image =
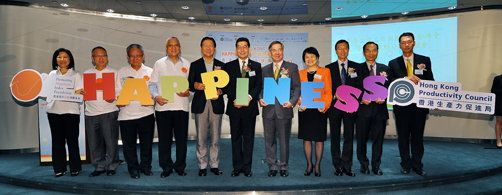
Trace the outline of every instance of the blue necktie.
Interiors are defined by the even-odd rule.
[[[342,84],[345,84],[346,80],[347,72],[344,65],[346,64],[342,63],[341,65],[342,67],[341,74]]]

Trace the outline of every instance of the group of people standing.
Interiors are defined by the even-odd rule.
[[[385,99],[371,101],[359,98],[360,106],[356,112],[348,113],[333,107],[336,101],[346,102],[336,95],[337,88],[342,85],[349,85],[363,90],[362,81],[366,76],[386,76],[386,86],[395,79],[406,77],[417,84],[421,79],[434,80],[429,57],[413,53],[415,42],[413,33],[403,33],[399,38],[399,45],[404,54],[389,62],[388,66],[376,62],[378,54],[378,43],[367,42],[362,48],[366,61],[358,64],[348,59],[349,43],[345,40],[340,40],[334,45],[338,60],[323,67],[319,65],[319,51],[313,47],[306,48],[302,55],[306,68],[300,71],[295,63],[284,61],[284,44],[274,40],[268,48],[272,63],[264,66],[250,59],[250,41],[244,37],[238,38],[235,43],[237,59],[224,63],[214,58],[217,43],[212,37],[204,37],[200,43],[202,57],[192,63],[181,56],[180,40],[174,36],[166,40],[166,56],[156,61],[153,68],[144,65],[144,51],[140,44],[131,44],[126,49],[129,65],[117,71],[109,67],[106,48],[100,47],[92,48],[92,60],[94,67],[84,73],[95,73],[98,79],[104,73],[115,73],[117,96],[127,78],[145,78],[155,106],[145,106],[135,101],[125,106],[116,106],[115,99],[104,100],[102,91],[97,91],[97,100],[85,101],[85,123],[91,161],[95,169],[89,176],[114,175],[117,167],[117,146],[119,128],[122,139],[124,156],[131,178],[140,178],[140,174],[152,176],[152,146],[155,123],[158,131],[159,164],[162,169],[160,176],[164,178],[174,173],[185,177],[190,96],[192,96],[191,111],[195,116],[197,139],[196,154],[200,176],[206,176],[208,170],[215,175],[222,175],[223,171],[219,167],[219,143],[223,113],[229,115],[232,150],[232,178],[241,175],[252,177],[252,161],[256,118],[259,114],[259,106],[262,107],[266,160],[269,170],[267,175],[272,178],[278,174],[283,177],[289,176],[289,145],[294,107],[298,107],[298,138],[303,140],[306,163],[305,176],[321,176],[321,162],[327,134],[327,124],[329,120],[331,140],[331,156],[335,175],[355,176],[352,167],[354,132],[357,140],[357,157],[360,163],[360,173],[370,174],[370,169],[376,175],[384,174],[380,168],[383,141],[387,122],[389,118]],[[57,101],[47,109],[51,129],[54,173],[57,178],[66,174],[66,162],[65,141],[68,145],[70,172],[72,176],[80,175],[81,167],[78,144],[79,103]],[[419,175],[426,175],[422,168],[424,126],[428,111],[413,104],[408,106],[394,106],[402,171],[406,175],[412,170]],[[74,71],[74,61],[70,50],[60,48],[53,53],[52,73],[74,78],[76,94],[84,94],[81,75]],[[290,78],[290,99],[282,105],[277,99],[273,102],[264,102],[262,89],[264,78],[280,79],[285,77]],[[218,97],[207,100],[204,92],[205,86],[201,78],[201,73],[222,69],[231,77],[227,86],[217,89]],[[324,87],[318,90],[322,96],[318,99],[325,105],[321,108],[307,108],[302,105],[300,82],[324,82]],[[189,88],[185,91],[177,93],[170,101],[161,96],[160,80],[161,76],[182,76],[188,80]],[[242,105],[236,103],[237,78],[249,78],[248,104]],[[371,162],[366,155],[368,139],[373,139]],[[171,148],[174,137],[176,147],[176,160],[171,159]],[[136,146],[138,137],[140,152],[139,161]],[[225,109],[224,94],[228,101]],[[343,122],[343,145],[341,142]],[[312,162],[313,152],[316,162]]]

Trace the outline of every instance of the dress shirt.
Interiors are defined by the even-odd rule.
[[[88,116],[94,116],[108,113],[112,112],[117,111],[119,110],[114,101],[111,103],[108,102],[103,99],[103,91],[101,90],[96,90],[96,100],[91,100],[85,101],[85,115]],[[102,70],[98,70],[95,68],[89,69],[84,72],[84,74],[87,73],[94,73],[96,74],[96,78],[102,78],[102,73],[114,73],[115,78],[115,82],[117,78],[117,73],[114,69],[107,67],[106,67]],[[115,90],[117,90],[116,86],[118,85],[115,85]]]
[[[132,120],[141,118],[150,115],[154,113],[153,106],[142,106],[139,101],[131,101],[129,105],[124,106],[120,108],[118,119],[119,121],[126,120]],[[119,93],[122,88],[122,86],[127,78],[139,78],[146,79],[148,85],[152,72],[152,68],[148,67],[143,64],[138,70],[133,69],[130,65],[123,67],[118,71],[117,81],[116,84],[118,89],[115,93]]]

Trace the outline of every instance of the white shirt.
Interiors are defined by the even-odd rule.
[[[80,103],[67,101],[55,100],[51,107],[47,107],[47,113],[58,114],[76,114],[80,115]],[[72,69],[68,69],[68,71],[64,75],[58,70],[54,70],[49,73],[49,76],[52,75],[56,74],[61,76],[68,77],[72,78],[74,82],[74,90],[82,89],[83,88],[82,79],[81,75],[77,72]]]
[[[276,70],[276,65],[275,64],[279,65],[278,66],[278,68],[281,68],[282,64],[283,64],[284,60],[281,60],[281,61],[277,63],[274,62],[272,63],[273,69],[274,74]],[[279,70],[279,74],[280,74],[280,70]],[[280,77],[280,75],[278,76]]]
[[[119,121],[124,120],[129,120],[138,119],[150,115],[154,113],[153,106],[142,106],[139,101],[131,101],[129,105],[120,108],[118,119]],[[127,78],[145,78],[149,80],[151,76],[152,72],[152,68],[149,67],[142,64],[142,66],[137,71],[130,66],[122,67],[118,72],[116,86],[117,89],[115,93],[119,93],[122,88],[122,86]],[[148,80],[147,82],[147,89],[148,87]]]
[[[152,76],[150,82],[157,83],[157,87],[158,93],[156,94],[162,94],[162,90],[159,81],[161,76],[182,76],[188,79],[188,77],[190,66],[190,62],[180,56],[179,59],[175,64],[166,56],[156,61],[153,70]],[[161,106],[158,104],[155,105],[155,110],[158,111],[169,111],[167,110],[173,111],[180,110],[184,111],[189,112],[189,97],[182,97],[175,94],[174,97],[174,101],[169,101],[165,104]]]
[[[241,72],[244,64],[245,61],[246,66],[249,66],[249,58],[247,58],[244,60],[243,60],[239,58],[239,60],[238,58],[240,68]]]
[[[409,57],[405,57],[403,54],[404,63],[407,69],[407,63],[406,63],[409,58],[409,60],[412,66],[414,65],[414,54],[410,55]]]
[[[85,115],[88,116],[94,116],[113,112],[119,110],[115,103],[115,101],[111,103],[108,102],[103,99],[103,91],[101,90],[96,90],[96,100],[93,100],[85,101]],[[113,80],[117,81],[117,71],[111,68],[107,67],[104,68],[104,69],[100,71],[95,68],[89,69],[84,72],[84,74],[87,73],[94,73],[96,74],[96,78],[102,78],[102,73],[114,73],[115,79]],[[115,85],[115,90],[118,90],[116,83]]]
[[[371,64],[367,62],[366,62],[368,70],[371,71],[371,66],[373,66],[373,73],[376,77],[377,76],[376,71],[376,62],[375,62],[372,64]]]

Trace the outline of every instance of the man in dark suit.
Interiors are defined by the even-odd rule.
[[[426,119],[429,112],[429,109],[419,108],[414,104],[406,106],[400,106],[394,105],[393,110],[395,117],[399,148],[401,160],[402,174],[408,174],[412,168],[417,174],[422,176],[426,174],[423,168],[422,159],[424,151],[423,141],[423,137]],[[399,42],[403,55],[394,59],[389,62],[390,71],[389,72],[392,80],[400,78],[408,78],[416,84],[421,80],[434,80],[432,71],[430,58],[428,57],[413,53],[413,49],[415,44],[414,37],[412,33],[407,32],[400,35]],[[411,145],[411,158],[410,155],[410,143]]]
[[[256,117],[259,113],[258,106],[258,101],[262,88],[262,75],[261,64],[249,59],[250,44],[247,38],[241,37],[236,40],[236,53],[238,58],[224,65],[224,70],[230,75],[230,81],[226,88],[226,92],[228,100],[226,114],[229,116],[232,146],[232,159],[233,169],[231,176],[235,177],[242,173],[247,177],[252,177],[252,161],[254,141]],[[245,105],[240,105],[235,103],[236,97],[237,78],[249,78],[249,87],[247,92],[248,96],[248,103]]]
[[[361,103],[358,109],[358,115],[356,121],[357,157],[361,165],[361,173],[366,174],[370,174],[369,165],[369,161],[366,155],[368,138],[372,138],[372,155],[371,164],[372,170],[375,175],[384,175],[380,168],[382,152],[382,148],[387,121],[389,117],[385,99],[379,99],[375,101],[372,101],[361,99]],[[366,61],[360,65],[361,67],[359,70],[361,80],[369,76],[383,76],[387,77],[389,70],[388,66],[375,62],[378,55],[378,44],[371,42],[367,42],[363,47],[363,51]],[[387,79],[384,84],[387,89],[389,82]],[[361,90],[365,91],[364,86]]]
[[[210,167],[210,171],[216,175],[224,174],[219,168],[219,159],[218,155],[219,151],[219,141],[221,129],[221,122],[224,111],[224,104],[222,90],[218,89],[218,97],[207,101],[204,92],[205,87],[201,78],[201,73],[223,69],[224,63],[214,58],[216,43],[214,39],[210,37],[204,37],[200,44],[203,57],[191,63],[188,79],[190,91],[195,92],[192,101],[191,112],[195,114],[195,121],[197,133],[197,147],[196,151],[199,168],[199,176],[206,176],[208,163]],[[208,134],[211,134],[210,142],[208,148]]]
[[[289,149],[289,139],[290,137],[293,114],[293,107],[297,102],[300,96],[300,83],[297,65],[293,63],[284,61],[284,45],[278,41],[273,41],[269,46],[269,53],[273,62],[263,67],[263,78],[273,78],[277,81],[280,77],[287,77],[291,79],[290,92],[290,100],[281,105],[276,98],[274,105],[269,102],[265,102],[262,96],[259,102],[263,108],[262,112],[264,131],[266,159],[269,167],[268,177],[276,176],[279,170],[282,177],[286,177],[289,175],[288,171]],[[277,147],[276,143],[279,143],[280,149],[280,157],[277,161],[276,152]],[[278,142],[275,141],[278,137]]]
[[[359,68],[359,64],[352,61],[348,60],[349,44],[346,40],[339,40],[335,45],[336,53],[338,57],[338,60],[324,67],[331,69],[330,70],[332,81],[332,87],[333,99],[332,104],[327,112],[330,126],[331,146],[332,163],[335,168],[335,175],[340,176],[344,174],[348,176],[355,176],[351,169],[353,156],[353,146],[354,128],[356,117],[356,113],[348,113],[334,107],[335,101],[345,101],[335,95],[338,87],[342,85],[347,85],[359,88],[360,82],[359,76],[357,72]],[[340,137],[342,120],[343,122],[344,131],[343,138],[344,136],[343,151],[340,150]]]

